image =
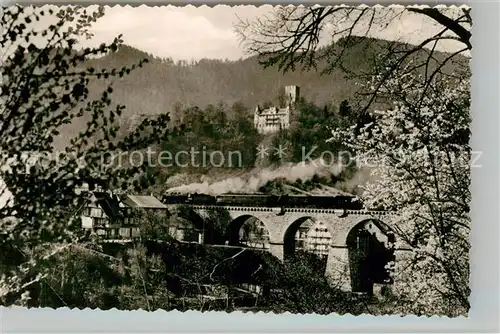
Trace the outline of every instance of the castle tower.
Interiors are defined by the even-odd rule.
[[[261,112],[260,107],[261,106],[257,105],[254,112],[254,127],[258,129],[259,127],[260,114]]]
[[[285,93],[287,101],[287,105],[293,108],[295,107],[298,102],[300,98],[300,89],[298,86],[292,85],[288,85],[290,86],[285,86]]]

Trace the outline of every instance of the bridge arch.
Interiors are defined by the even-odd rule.
[[[226,239],[229,245],[244,245],[257,248],[269,248],[270,234],[270,230],[264,221],[251,214],[243,214],[233,219],[228,226]]]
[[[177,210],[169,213],[169,217],[177,217],[174,220],[174,226],[168,226],[172,231],[169,232],[174,235],[175,238],[182,241],[204,243],[211,243],[210,238],[206,238],[207,230],[206,232],[207,226],[205,218],[196,211],[188,206],[180,206]]]
[[[395,260],[394,247],[395,241],[395,233],[387,224],[378,219],[370,218],[363,220],[355,225],[349,232],[346,239],[346,244],[348,252],[349,269],[351,282],[351,288],[353,292],[360,292],[373,294],[373,284],[393,284],[391,273],[386,267],[388,263]]]
[[[298,248],[303,248],[311,250],[325,260],[327,259],[330,246],[333,239],[333,234],[329,225],[326,221],[323,221],[312,216],[302,216],[291,223],[285,231],[283,239],[283,251],[284,259],[292,257],[297,249]],[[301,231],[301,227],[308,221],[312,221],[311,225],[308,228]],[[312,243],[314,238],[314,246]]]

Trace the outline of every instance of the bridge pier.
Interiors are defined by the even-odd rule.
[[[283,242],[271,241],[269,243],[269,252],[274,256],[280,260],[282,263],[284,260],[284,244]]]
[[[344,291],[350,291],[351,287],[350,275],[349,258],[349,252],[347,246],[339,246],[331,245],[329,251],[325,274],[330,282],[337,287]]]

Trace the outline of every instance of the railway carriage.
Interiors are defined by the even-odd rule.
[[[205,194],[186,194],[171,193],[163,195],[163,203],[168,204],[214,205],[223,206],[244,206],[248,207],[252,206],[263,207],[300,208],[335,209],[358,210],[363,208],[362,202],[355,196],[305,196],[301,195],[297,196],[283,195],[247,194],[227,194],[214,196]]]

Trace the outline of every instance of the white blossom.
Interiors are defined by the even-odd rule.
[[[395,262],[397,292],[402,302],[403,312],[418,314],[441,314],[454,315],[463,314],[467,309],[469,265],[468,260],[470,220],[469,214],[470,192],[469,188],[471,151],[468,142],[470,117],[469,112],[470,99],[468,78],[448,80],[444,77],[437,77],[428,91],[423,92],[415,75],[403,74],[387,81],[383,91],[400,97],[404,93],[406,101],[396,98],[393,109],[374,111],[375,122],[362,126],[358,133],[349,129],[344,131],[337,129],[332,132],[333,139],[342,141],[360,157],[371,157],[382,163],[373,173],[377,175],[375,180],[364,186],[363,198],[367,205],[376,205],[400,211],[396,221],[396,248],[404,242],[414,250],[408,258]],[[401,158],[395,159],[398,154]]]

